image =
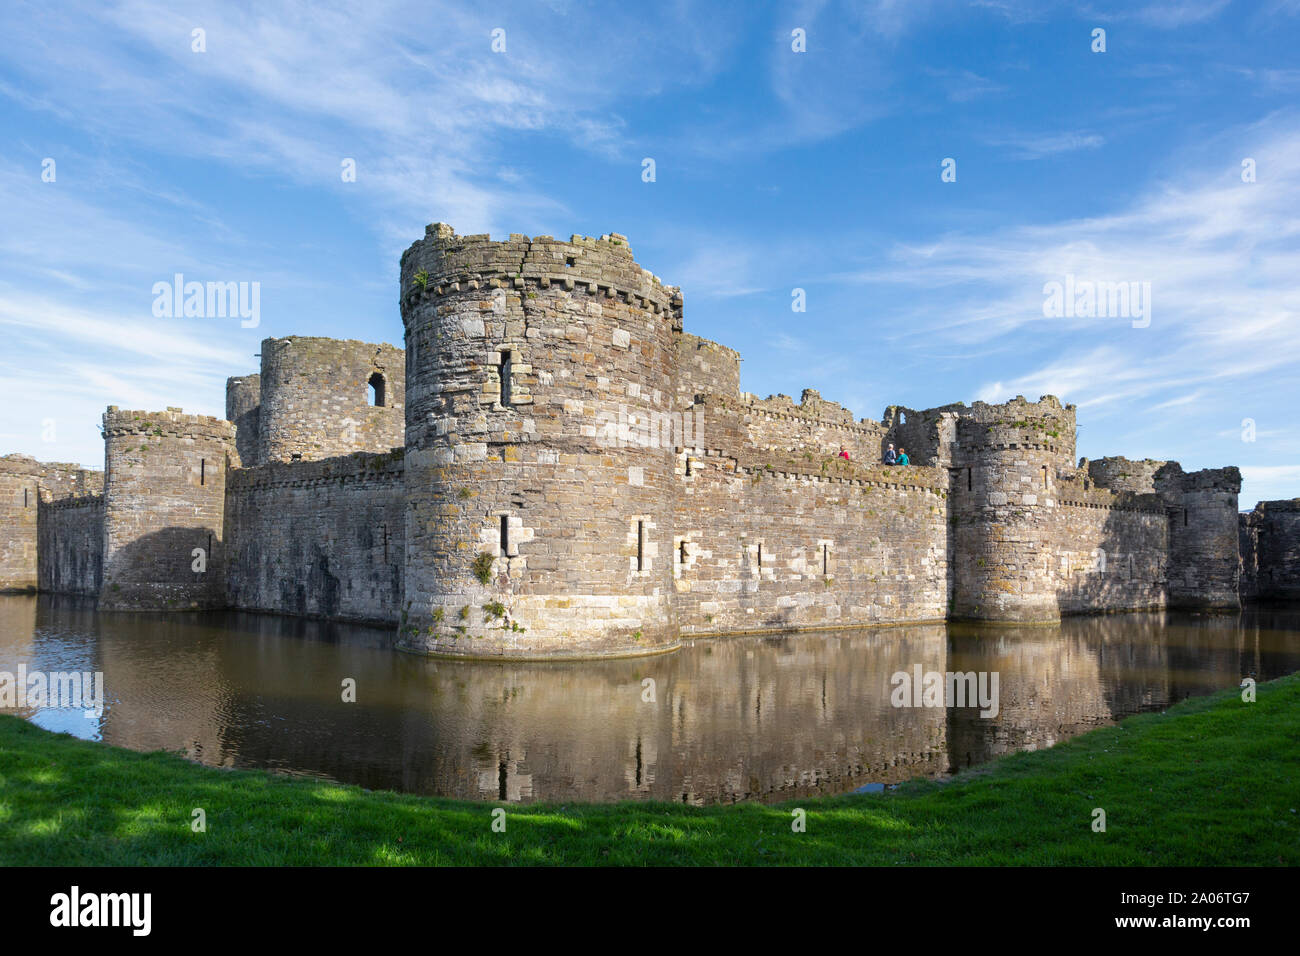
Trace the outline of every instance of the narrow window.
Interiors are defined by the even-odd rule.
[[[686,476],[691,476],[693,473],[692,460],[688,454],[685,459],[685,472]]]
[[[566,268],[573,268],[576,262],[576,257],[566,257],[565,264]]]
[[[212,535],[210,532],[207,537],[207,555],[210,559],[212,555]]]
[[[1042,486],[1045,491],[1048,487],[1048,473],[1047,466],[1043,464],[1042,469]]]
[[[1188,526],[1188,513],[1187,509],[1183,509],[1184,526]]]
[[[204,486],[205,482],[206,460],[201,458],[200,480],[200,484]]]
[[[822,547],[823,569],[823,576],[828,575],[828,568],[829,548],[827,544],[823,543]]]
[[[508,557],[509,543],[508,515],[500,515],[500,542],[501,554]]]
[[[972,468],[968,467],[967,471],[968,485],[968,491],[972,491],[973,485]]]
[[[760,572],[762,568],[763,556],[763,547],[761,541],[757,546],[757,567]]]
[[[682,539],[679,545],[679,562],[684,567],[687,561],[687,547],[688,543],[686,539]]]
[[[368,384],[370,392],[369,397],[369,402],[371,406],[378,407],[382,407],[386,406],[386,387],[384,377],[380,372],[376,371],[370,376]]]
[[[389,559],[388,540],[388,533],[386,524],[381,525],[383,538],[384,556],[384,562],[387,563]]]
[[[29,507],[28,498],[28,489],[24,487],[23,491],[24,497],[24,508]]]
[[[500,353],[499,375],[500,379],[500,404],[505,407],[512,404],[511,387],[512,353],[507,350]]]
[[[636,542],[637,550],[637,571],[644,571],[644,522],[640,520],[637,523],[637,538]]]

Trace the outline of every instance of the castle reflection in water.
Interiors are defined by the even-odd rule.
[[[1300,668],[1300,612],[1288,609],[1197,616],[1145,613],[1067,619],[1058,627],[925,626],[702,640],[669,655],[629,660],[537,664],[441,661],[391,653],[389,631],[244,613],[157,615],[96,613],[89,601],[43,596],[0,596],[0,670],[103,670],[109,704],[100,720],[86,720],[79,711],[20,711],[38,724],[134,749],[180,751],[209,766],[268,768],[386,789],[482,800],[535,801],[650,799],[694,803],[779,800],[948,773],[1015,750],[1041,748],[1130,714],[1239,684],[1243,675],[1265,680]],[[895,708],[890,704],[891,675],[920,665],[926,671],[997,671],[1001,706],[995,719],[980,718],[978,708]],[[342,702],[344,679],[356,679],[357,703]]]

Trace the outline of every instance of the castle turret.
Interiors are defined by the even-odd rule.
[[[672,605],[671,530],[666,506],[674,460],[672,369],[681,322],[682,296],[636,265],[623,236],[491,240],[485,235],[460,237],[447,225],[436,224],[402,256],[401,303],[406,330],[407,392],[406,418],[407,558],[402,646],[439,653],[531,656],[642,653],[673,644],[678,636]]]
[[[226,388],[226,419],[235,426],[237,451],[243,468],[260,464],[260,413],[261,397],[260,374],[253,374],[245,376],[228,378]]]
[[[1062,406],[1054,396],[1045,396],[1035,404],[1020,396],[1002,406],[976,402],[968,411],[957,409],[956,444],[951,453],[951,612],[954,617],[997,621],[1048,622],[1060,619],[1060,610],[1052,577],[1055,556],[1051,553],[1050,512],[1057,468],[1069,466],[1074,453],[1075,405]]]
[[[357,452],[386,452],[402,444],[404,424],[405,363],[402,350],[390,345],[322,338],[295,336],[262,340],[258,428],[258,463],[298,460],[317,460]]]
[[[130,610],[218,607],[224,603],[222,538],[227,466],[234,443],[234,428],[229,422],[209,416],[187,415],[175,407],[162,412],[128,411],[111,405],[102,418],[105,441],[104,520],[104,572],[100,608]]]

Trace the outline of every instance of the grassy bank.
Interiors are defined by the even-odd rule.
[[[929,864],[1300,865],[1300,676],[1260,685],[1258,702],[1244,705],[1236,691],[1187,701],[1162,714],[1141,715],[1039,752],[1014,755],[945,783],[916,782],[884,794],[800,800],[780,806],[744,805],[701,809],[668,804],[506,806],[506,833],[491,831],[493,805],[400,795],[268,774],[208,769],[164,753],[142,754],[48,733],[12,716],[0,717],[0,865],[583,864]],[[791,832],[793,807],[807,809],[807,832]],[[207,833],[191,832],[191,810],[206,810]],[[1107,832],[1092,832],[1092,810],[1106,810]]]

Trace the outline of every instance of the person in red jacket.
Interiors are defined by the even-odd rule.
[[[839,457],[840,457],[846,460],[850,458],[849,454],[846,450],[843,445],[840,446]]]

